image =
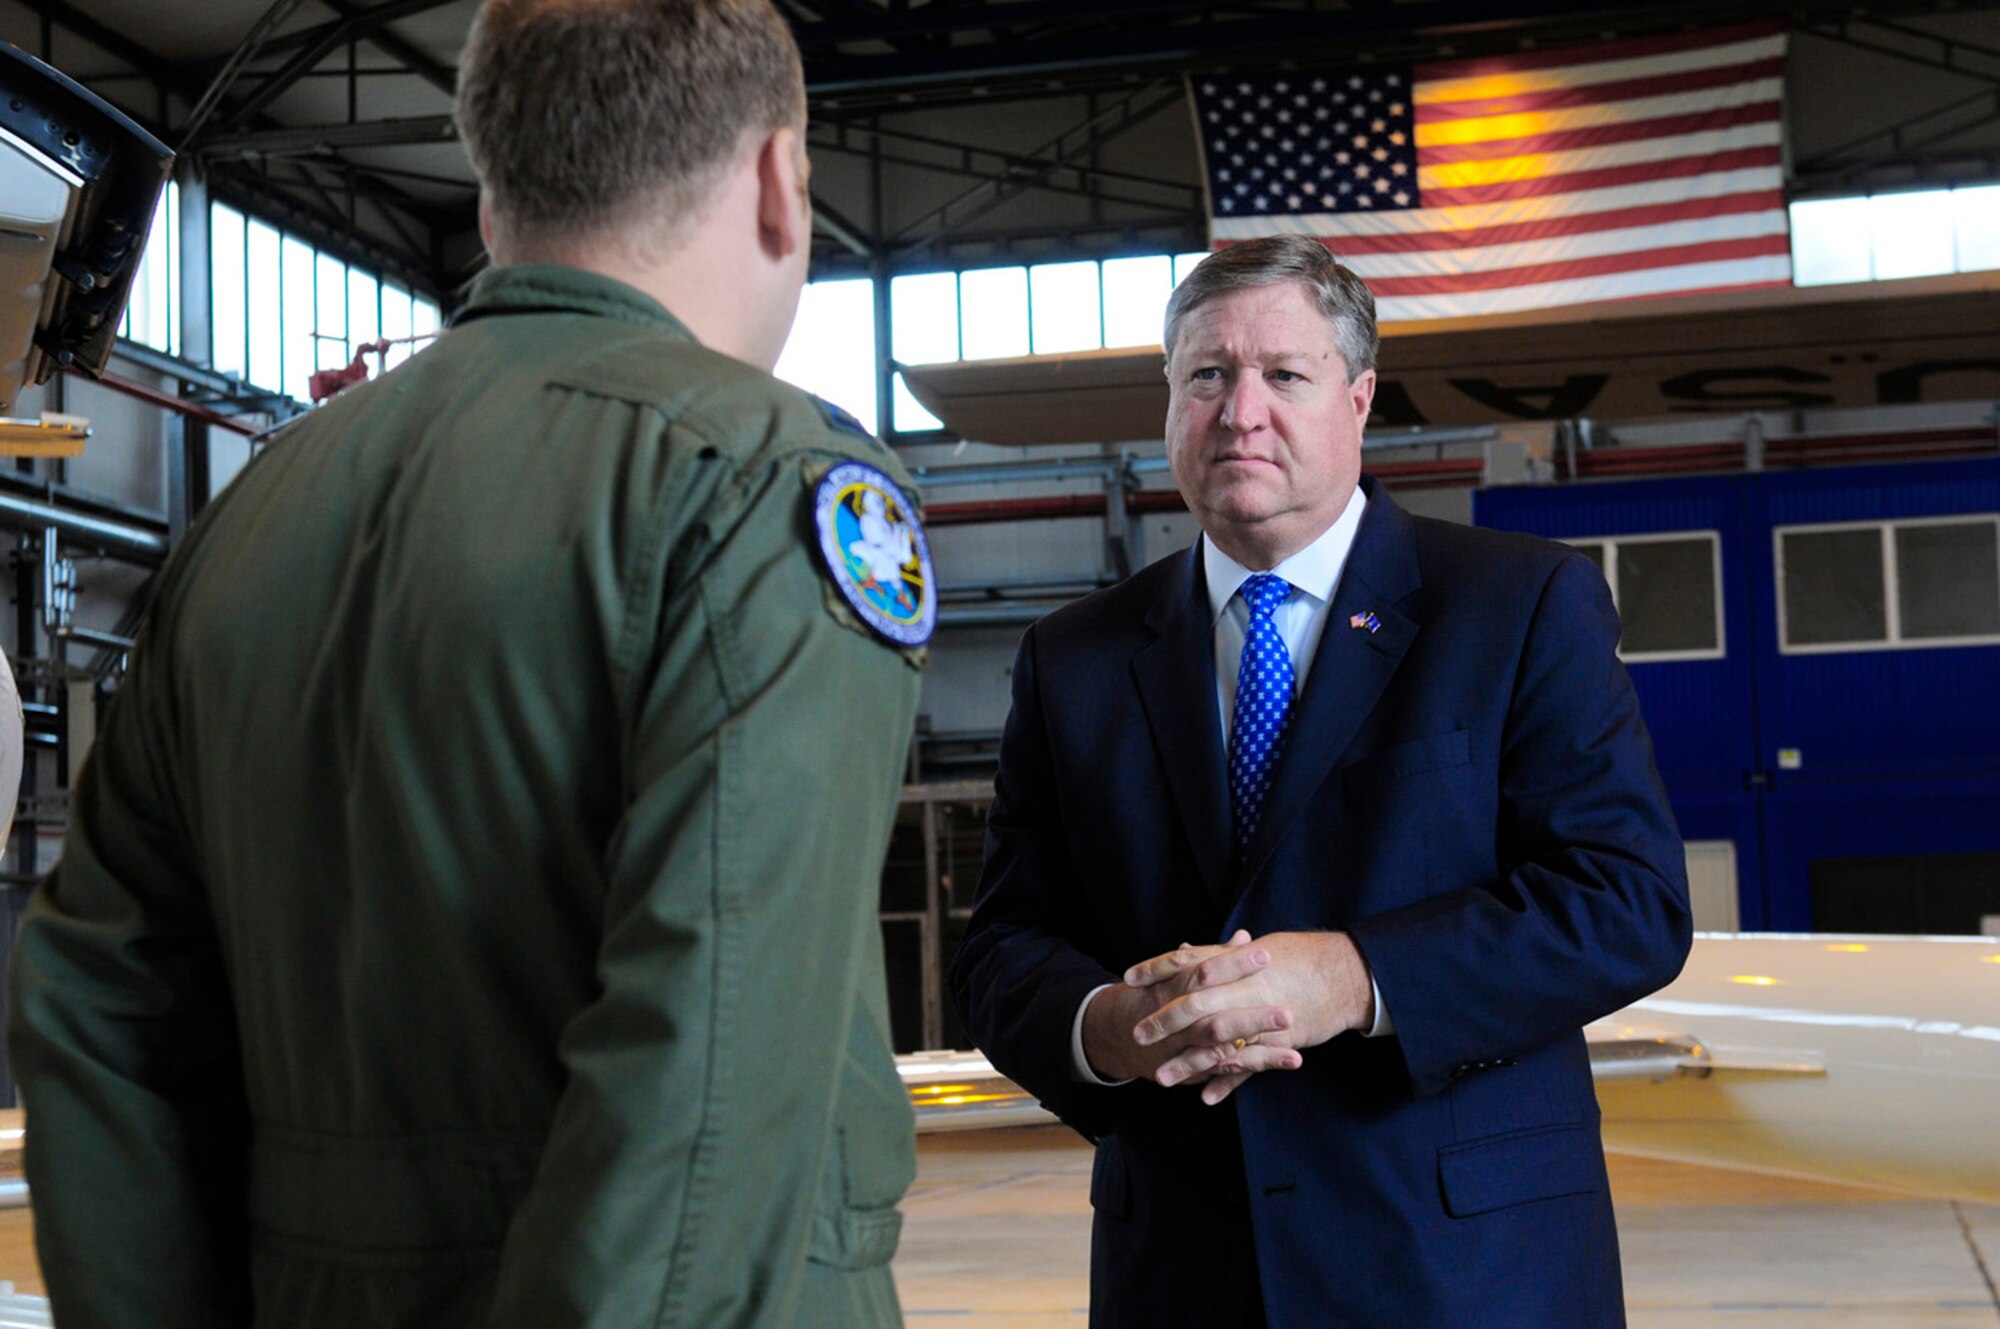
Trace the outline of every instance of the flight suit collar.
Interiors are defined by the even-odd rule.
[[[467,301],[451,321],[454,327],[492,314],[581,313],[659,329],[686,340],[695,340],[689,330],[657,301],[626,284],[600,274],[558,264],[523,264],[488,269],[476,279]]]

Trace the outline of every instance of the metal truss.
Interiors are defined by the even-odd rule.
[[[1045,171],[1047,163],[1029,155],[890,128],[874,122],[863,124],[840,121],[812,127],[808,143],[814,151],[850,154],[890,164],[980,179]],[[1103,202],[1147,206],[1176,206],[1193,212],[1201,207],[1201,186],[1189,182],[1108,169],[1092,163],[1070,161],[1038,181],[1036,188],[1049,192],[1077,195]],[[908,151],[885,145],[909,145]]]
[[[340,19],[290,36],[287,45],[298,49],[279,69],[263,77],[222,123],[228,128],[239,128],[253,123],[258,114],[336,51],[364,40],[402,63],[406,72],[414,74],[450,96],[453,90],[453,73],[386,29],[390,22],[437,8],[454,0],[395,0],[365,10],[346,2],[332,4]],[[229,91],[252,61],[271,50],[273,36],[261,23],[215,75],[208,96],[212,99]],[[205,118],[200,106],[183,133],[191,137],[199,133]],[[298,6],[299,0],[277,0],[266,19]]]
[[[1475,55],[1766,17],[1847,45],[2000,89],[2000,50],[1930,33],[1909,19],[2000,8],[1983,0],[1491,0],[1254,0],[1250,3],[1026,0],[776,0],[793,25],[805,59],[815,152],[847,155],[873,167],[875,206],[860,195],[817,200],[822,254],[837,264],[895,267],[955,254],[1034,248],[996,213],[1026,194],[1084,199],[1139,219],[1115,223],[1093,215],[1089,238],[1043,236],[1043,247],[1116,245],[1119,231],[1199,236],[1204,225],[1199,185],[1101,164],[1095,150],[1178,100],[1182,76],[1245,69]],[[454,85],[453,52],[428,49],[398,32],[398,23],[471,0],[312,0],[323,19],[294,28],[303,0],[264,0],[236,49],[177,66],[86,12],[91,0],[14,0],[130,67],[158,91],[156,126],[181,139],[192,126],[198,165],[241,192],[279,200],[329,230],[350,224],[363,203],[382,244],[447,287],[439,255],[472,225],[473,183],[378,151],[448,141],[455,134],[448,114],[363,118],[363,81],[404,76],[447,95]],[[1799,162],[1794,179],[1805,189],[1992,156],[1984,147],[1954,154],[1971,129],[2000,115],[2000,100],[1962,85],[1947,103]],[[975,141],[972,128],[940,136],[910,121],[910,112],[1060,100],[1087,106],[1077,125],[1031,151]],[[879,204],[884,170],[929,170],[964,181],[945,204],[890,227]],[[350,112],[344,123],[304,125],[282,120],[285,93],[307,80],[346,79]],[[455,196],[437,205],[410,192],[455,187]],[[174,102],[198,111],[172,124]]]
[[[1792,181],[1795,193],[1836,192],[1872,185],[1907,184],[1919,180],[1948,180],[1970,168],[1973,175],[1989,179],[2000,156],[2000,144],[1977,144],[1954,154],[1947,144],[2000,123],[2000,49],[1944,36],[1886,18],[1868,17],[1800,25],[1801,31],[1877,55],[1887,56],[1984,85],[1974,91],[1796,161]]]
[[[1799,30],[1879,55],[1884,55],[2000,86],[2000,49],[1944,36],[1903,23],[1877,17],[1802,23]]]
[[[1079,125],[1060,134],[1027,155],[1027,163],[1010,168],[1003,174],[977,183],[900,230],[889,243],[901,257],[922,252],[1027,191],[1042,187],[1055,175],[1169,107],[1182,105],[1184,94],[1178,83],[1144,87],[1093,113]]]
[[[257,22],[209,84],[180,128],[182,151],[198,141],[201,132],[245,67],[255,59],[280,26],[298,10],[305,0],[274,0],[271,6]],[[268,98],[240,104],[231,111],[232,118],[250,118],[268,102]]]
[[[368,258],[403,279],[438,285],[439,245],[443,232],[465,224],[471,209],[441,211],[413,197],[389,178],[371,178],[363,168],[331,158],[274,172],[263,155],[207,153],[198,147],[192,158],[199,169],[235,196],[308,231],[316,244],[334,252]],[[210,72],[174,66],[129,37],[81,11],[69,0],[16,0],[46,21],[72,32],[128,66],[158,90],[159,114],[139,118],[168,140],[186,136],[168,123],[167,103],[170,96],[199,108],[206,99],[226,123],[248,118],[258,132],[279,129],[265,111],[246,115],[228,94],[236,79],[219,77],[232,61],[227,57]],[[336,184],[356,199],[366,199],[396,241],[393,247],[372,245],[354,233],[355,210],[336,204],[323,179],[328,172],[344,175]],[[390,20],[457,0],[400,0],[364,12],[378,22],[352,29],[357,41]],[[273,35],[253,33],[256,49],[263,54],[296,45],[300,34]],[[287,9],[295,0],[278,0],[266,15]],[[253,60],[235,61],[237,75]]]

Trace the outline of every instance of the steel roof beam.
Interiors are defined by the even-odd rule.
[[[1025,0],[1021,3],[954,9],[939,5],[883,14],[879,22],[844,20],[802,25],[796,30],[806,57],[808,87],[815,95],[862,94],[889,96],[918,87],[1168,66],[1206,68],[1234,59],[1285,62],[1316,52],[1321,60],[1437,57],[1441,43],[1457,54],[1516,49],[1526,37],[1540,44],[1593,38],[1610,25],[1637,32],[1666,31],[1762,16],[1781,17],[1800,25],[1866,15],[1872,20],[1949,9],[1937,0],[1793,0],[1789,3],[1743,3],[1739,0],[1681,0],[1668,7],[1651,0],[1626,0],[1580,5],[1568,0],[1533,0],[1498,18],[1488,0],[1426,0],[1330,10],[1297,6],[1264,9],[1245,17],[1243,7],[1120,4],[1080,8],[1064,0]],[[1097,29],[1054,41],[952,39],[1002,33],[1002,24],[1072,23],[1080,19],[1101,20]],[[907,33],[931,33],[943,43],[915,53],[852,54],[841,47]]]
[[[1896,124],[1826,150],[1797,164],[1797,174],[1825,173],[1829,171],[1864,170],[1892,163],[1898,157],[1910,154],[2000,119],[2000,85],[1992,86],[1939,107],[1929,108]],[[1842,159],[1886,138],[1888,157],[1848,164]]]
[[[348,20],[371,24],[359,35],[370,45],[400,61],[413,73],[447,96],[455,96],[456,70],[435,60],[415,45],[388,29],[388,22],[412,15],[400,13],[377,18],[377,10],[364,9],[345,0],[319,0],[323,4]]]
[[[1872,19],[1817,25],[1801,25],[1800,31],[1859,49],[1991,84],[2000,84],[2000,51],[1922,31],[1907,25]],[[1872,40],[1855,29],[1871,27],[1937,44],[1937,55],[1922,53],[1876,39]],[[1993,70],[1970,69],[1957,58],[1962,53],[1969,53],[1997,62]]]
[[[862,258],[874,258],[877,244],[864,230],[829,205],[816,198],[813,201],[813,220],[815,228],[839,243],[851,253]]]
[[[411,17],[458,2],[458,0],[401,0],[364,9],[345,0],[318,0],[321,4],[340,15],[337,19],[273,37],[263,48],[266,55],[276,55],[318,42],[330,29],[341,28],[355,19],[372,20],[366,39],[375,44],[372,33],[383,24]],[[208,57],[183,66],[183,72],[193,76],[209,74],[223,63],[226,57]]]
[[[969,175],[981,173],[978,159],[990,159],[1002,168],[1036,168],[1043,164],[1023,154],[870,124],[856,124],[841,120],[823,120],[812,128],[843,137],[856,133],[960,155],[960,167],[914,158],[891,158],[900,164],[932,168],[943,172]],[[1195,195],[1193,201],[1199,205],[1201,186],[1184,180],[1174,180],[1093,166],[1070,166],[1083,181],[1102,180]],[[811,142],[808,147],[863,154],[869,150],[849,146],[842,142]]]
[[[187,96],[192,85],[165,60],[126,36],[78,10],[66,0],[16,0],[37,15],[71,31],[75,35],[131,66],[161,89]]]
[[[898,233],[893,242],[901,253],[918,252],[978,219],[1069,166],[1073,159],[1093,151],[1139,125],[1166,107],[1182,103],[1185,95],[1179,86],[1164,88],[1154,85],[1099,111],[1029,155],[1040,163],[1036,170],[1012,172],[1006,178],[982,182],[936,208]],[[935,228],[920,239],[911,239],[935,224]],[[962,205],[970,205],[970,211],[952,215]],[[1083,135],[1072,144],[1068,141],[1073,133]]]
[[[343,149],[397,146],[451,141],[457,134],[450,114],[311,126],[288,127],[221,133],[202,145],[202,154],[208,158],[322,155]]]
[[[411,71],[451,95],[454,76],[412,46],[384,30],[389,22],[435,7],[435,0],[404,0],[363,10],[336,0],[319,0],[344,16],[340,19],[312,30],[318,35],[296,52],[280,69],[266,76],[224,123],[231,128],[244,125],[340,47],[364,40],[405,63]],[[258,52],[270,47],[270,38],[257,43]],[[248,64],[248,58],[236,64]]]
[[[187,122],[181,128],[181,150],[192,145],[247,65],[256,59],[266,43],[276,34],[276,30],[305,0],[274,0],[271,5],[252,27],[213,78],[195,105]]]
[[[1156,197],[1148,198],[1090,185],[1086,178],[1073,183],[1059,181],[1056,176],[1073,173],[1084,178],[1090,174],[1086,168],[1065,163],[1057,172],[1047,173],[1032,187],[1038,191],[1099,201],[1109,204],[1143,207],[1175,207],[1176,201]],[[923,170],[985,182],[991,179],[993,173],[966,166],[961,167],[881,150],[874,151],[831,144],[811,144],[812,151],[850,154],[901,167]],[[1178,204],[1199,214],[1202,200],[1200,187],[1184,184],[1169,185],[1162,183],[1156,188],[1175,191],[1185,196]],[[1016,169],[1020,171],[1038,171],[1041,163],[1030,163]]]

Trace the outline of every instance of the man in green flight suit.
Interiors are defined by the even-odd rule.
[[[28,1109],[28,1164],[41,1262],[63,1328],[873,1326],[900,1322],[888,1268],[913,1159],[910,1112],[889,1054],[874,899],[937,597],[898,464],[848,418],[768,376],[795,311],[810,246],[800,63],[769,0],[488,0],[461,63],[459,125],[482,183],[482,228],[495,261],[449,332],[395,373],[349,391],[279,434],[178,548],[73,801],[64,859],[34,900],[12,969],[11,1050]]]

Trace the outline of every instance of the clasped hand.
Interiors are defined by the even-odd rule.
[[[1301,1049],[1316,1046],[1349,1029],[1366,1028],[1373,1017],[1372,989],[1366,965],[1348,935],[1338,932],[1282,932],[1255,939],[1241,929],[1220,946],[1184,945],[1131,967],[1120,985],[1101,991],[1085,1011],[1084,1050],[1093,1068],[1106,1078],[1149,1078],[1162,1085],[1199,1084],[1204,1102],[1218,1104],[1255,1073],[1291,1069],[1302,1065]]]

